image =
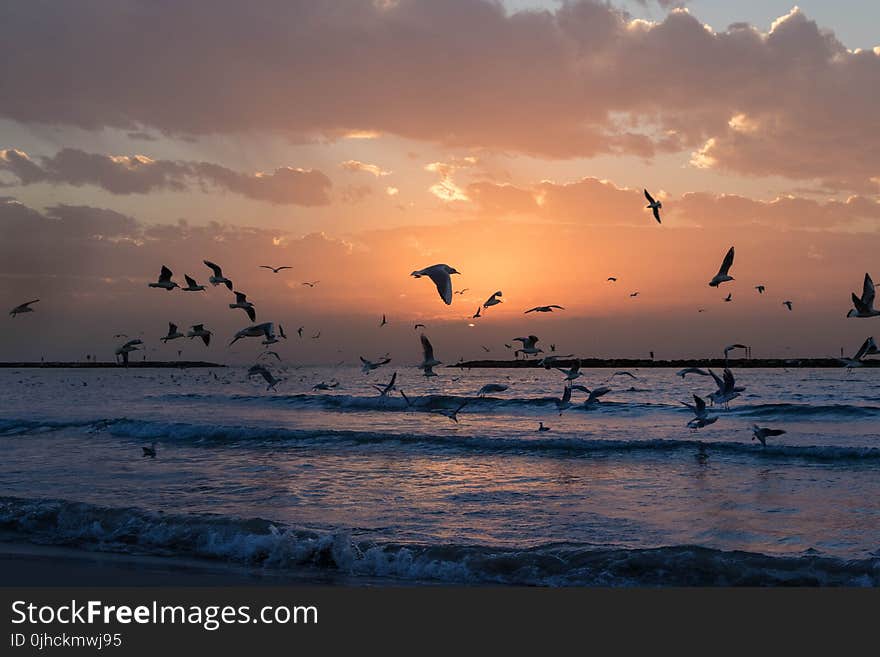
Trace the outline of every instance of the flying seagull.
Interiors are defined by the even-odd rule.
[[[424,324],[420,323],[416,323],[413,328],[416,330],[420,328],[426,328],[426,326]]]
[[[656,201],[646,189],[644,189],[644,194],[649,203],[646,207],[651,209],[654,217],[658,223],[662,223],[659,211],[662,207],[662,203],[660,201]]]
[[[497,298],[503,296],[503,292],[499,290],[492,294],[482,305],[483,308],[488,308],[495,305],[502,303],[502,299]]]
[[[204,260],[203,263],[212,270],[213,274],[209,279],[209,282],[214,286],[224,284],[231,292],[233,289],[233,285],[232,281],[225,277],[223,275],[221,267],[210,261]]]
[[[456,294],[463,295],[465,292],[469,291],[469,288],[463,288],[463,289],[455,291],[454,294]]]
[[[565,381],[572,381],[582,376],[582,373],[580,372],[581,362],[582,361],[578,360],[576,362],[570,369],[566,370],[562,368],[556,368],[557,370],[565,375]]]
[[[760,427],[757,425],[753,425],[752,430],[752,440],[759,440],[763,446],[766,447],[766,439],[769,437],[773,437],[785,434],[786,430],[773,429],[764,427]]]
[[[457,423],[459,422],[458,417],[458,413],[464,408],[468,405],[469,401],[467,399],[454,409],[439,409],[433,412],[441,414],[448,418]]]
[[[748,349],[747,345],[737,343],[735,344],[731,344],[726,346],[723,351],[725,360],[727,360],[729,353],[735,349]]]
[[[854,309],[849,310],[847,317],[865,318],[877,316],[880,316],[880,310],[874,308],[875,296],[875,287],[869,274],[865,272],[862,295],[859,297],[853,292],[851,296]]]
[[[17,314],[30,312],[34,312],[34,309],[29,306],[32,304],[37,303],[40,299],[35,299],[19,305],[15,307],[11,310],[9,314],[14,318]]]
[[[734,261],[734,248],[732,245],[725,256],[718,273],[713,277],[709,283],[709,287],[717,287],[722,283],[735,280],[729,275],[729,271]]]
[[[530,335],[526,337],[515,337],[513,340],[522,342],[522,348],[515,350],[515,354],[534,355],[538,353],[543,353],[543,350],[535,346],[539,339],[536,335]]]
[[[274,326],[272,322],[265,322],[267,323],[256,324],[245,328],[237,332],[229,344],[230,346],[242,338],[253,337],[264,337],[266,342],[270,344],[275,341]]]
[[[254,322],[256,318],[255,308],[252,302],[248,301],[247,300],[246,294],[237,291],[234,292],[236,299],[235,303],[228,304],[230,309],[234,309],[239,308],[245,311],[252,322]]]
[[[686,367],[686,368],[679,370],[676,374],[682,378],[685,378],[687,374],[695,374],[703,376],[710,376],[709,372],[697,367]]]
[[[266,390],[275,390],[278,383],[279,383],[283,380],[277,378],[264,366],[260,364],[257,364],[250,367],[248,373],[248,377],[257,376],[257,375],[262,376],[267,384]]]
[[[148,286],[154,288],[160,288],[169,291],[179,286],[177,283],[171,280],[173,273],[167,266],[163,265],[160,272],[157,282],[148,283]]]
[[[203,324],[192,325],[190,330],[187,332],[186,337],[190,338],[194,338],[198,337],[202,339],[206,347],[209,346],[212,333],[210,330],[205,329]]]
[[[446,305],[451,305],[453,294],[451,276],[453,274],[461,274],[456,269],[445,264],[436,264],[429,267],[419,270],[414,271],[410,274],[415,278],[419,278],[426,276],[433,281],[441,298]]]
[[[723,378],[717,376],[710,368],[709,372],[715,381],[718,389],[708,395],[713,404],[721,404],[728,405],[730,401],[740,396],[740,393],[744,391],[744,387],[735,385],[735,380],[734,376],[729,368],[725,367],[723,371]]]
[[[483,315],[481,315],[482,306],[478,306],[478,307],[474,315],[472,315],[472,318],[479,318]]]
[[[303,282],[302,284],[303,286],[307,286],[311,288],[315,287],[320,281],[316,280],[315,281],[311,281]]]
[[[510,387],[504,384],[500,384],[488,383],[480,388],[477,394],[480,397],[484,397],[486,394],[493,393],[503,392]]]
[[[732,292],[729,292],[727,296],[722,300],[725,302],[731,302],[732,300]]]
[[[261,265],[260,268],[264,268],[272,270],[273,273],[277,274],[281,271],[287,269],[292,269],[292,267],[290,266],[282,266],[276,267],[265,265]]]
[[[398,373],[395,371],[392,376],[389,382],[385,385],[373,384],[373,387],[379,392],[381,397],[386,397],[388,393],[395,389],[396,378]]]
[[[765,290],[765,286],[763,285],[758,285],[754,287],[758,292],[759,294],[763,294]]]
[[[880,353],[880,351],[873,337],[868,337],[853,356],[852,358],[837,358],[836,360],[841,363],[849,370],[855,367],[861,367],[865,356]]]
[[[384,314],[383,313],[379,326],[381,327],[386,325],[387,323],[386,315]]]
[[[556,305],[549,305],[547,306],[537,306],[530,309],[523,313],[526,314],[533,312],[539,312],[544,313],[553,312],[553,309],[565,310],[562,306]]]
[[[601,386],[592,390],[584,386],[576,385],[572,385],[573,388],[587,393],[588,397],[584,402],[583,407],[589,409],[600,403],[600,398],[612,390],[610,388],[605,386]]]
[[[186,274],[185,273],[184,277],[188,286],[179,288],[183,291],[195,292],[198,291],[205,291],[205,285],[199,285],[195,279]]]
[[[424,334],[420,334],[420,339],[423,352],[423,360],[419,367],[425,371],[426,376],[430,376],[427,372],[442,362],[435,358],[432,344]]]
[[[609,277],[605,280],[608,282],[615,282],[618,280],[617,277]]]
[[[637,291],[632,293],[629,296],[634,298],[635,297],[639,296],[640,292]]]
[[[387,357],[382,358],[377,361],[373,362],[366,359],[362,356],[359,356],[362,363],[362,372],[367,373],[380,367],[390,362],[392,360]]]
[[[160,339],[163,343],[167,343],[167,341],[180,338],[184,338],[185,336],[182,332],[178,331],[177,325],[173,323],[169,323],[169,329],[167,335]]]
[[[787,310],[792,311],[792,301],[788,300],[782,302],[782,305],[784,305],[789,309]]]
[[[709,416],[705,400],[696,395],[693,395],[694,403],[680,402],[694,412],[695,417],[687,423],[688,427],[695,430],[702,428],[717,421],[718,416]]]

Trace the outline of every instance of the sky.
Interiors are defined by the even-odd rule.
[[[258,319],[305,330],[281,347],[294,362],[330,363],[390,353],[403,363],[420,359],[417,323],[424,323],[441,360],[507,355],[504,343],[531,333],[567,354],[666,358],[716,355],[729,342],[749,342],[756,356],[825,356],[854,351],[879,321],[844,318],[866,271],[879,278],[880,162],[877,109],[880,99],[880,7],[862,2],[711,2],[480,0],[209,1],[87,0],[79,3],[11,2],[0,5],[0,89],[0,299],[9,307],[39,297],[34,313],[3,320],[0,360],[111,358],[120,332],[145,338],[150,359],[185,357],[247,363],[261,350],[257,340],[227,348],[232,333],[250,323],[223,286],[191,294],[147,288],[163,264],[204,284],[210,273],[201,260],[214,260],[256,306]],[[437,263],[456,267],[454,302],[445,306],[427,279],[414,280],[409,272]],[[209,349],[194,341],[158,342],[169,324],[205,324],[217,334]],[[734,281],[714,290],[707,285],[730,246],[735,246]],[[660,225],[645,207],[644,187],[664,202]],[[498,289],[505,302],[472,319],[477,306]],[[562,304],[563,312],[523,314],[532,305]],[[258,267],[264,264],[292,266],[278,275]]]

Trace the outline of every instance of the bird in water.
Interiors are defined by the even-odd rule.
[[[551,428],[544,425],[543,421],[539,421],[539,426],[537,429],[538,432],[546,432],[551,430]]]
[[[142,457],[146,457],[155,458],[157,453],[155,441],[148,447],[142,447]]]
[[[480,388],[477,394],[479,397],[483,397],[487,394],[492,393],[496,393],[506,391],[510,386],[503,384],[498,384],[490,383],[486,384]]]
[[[469,404],[468,400],[466,400],[454,409],[440,409],[433,411],[444,416],[448,418],[456,423],[459,423],[458,414]]]

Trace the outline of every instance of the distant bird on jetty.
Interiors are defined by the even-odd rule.
[[[292,267],[290,266],[282,266],[276,267],[265,265],[261,265],[260,268],[264,268],[269,269],[275,274],[277,274],[281,271],[287,269],[292,269]]]
[[[14,318],[18,314],[32,312],[35,310],[29,306],[32,304],[37,303],[40,299],[35,299],[19,305],[13,308],[9,314]]]
[[[859,297],[853,292],[851,297],[854,308],[847,313],[847,317],[866,318],[880,316],[880,310],[874,308],[875,296],[875,286],[869,274],[865,272],[862,295]]]
[[[547,306],[537,306],[530,309],[523,313],[526,314],[533,312],[539,312],[544,313],[553,312],[553,309],[565,310],[562,306],[556,305],[549,305]]]
[[[158,288],[170,291],[175,288],[179,287],[178,283],[171,280],[173,273],[167,266],[163,265],[160,272],[157,282],[148,283],[148,286],[152,288]]]
[[[646,207],[652,210],[653,215],[656,220],[658,224],[662,223],[659,211],[662,207],[662,203],[654,199],[648,191],[644,188],[644,194],[649,203]]]
[[[205,291],[205,285],[199,285],[195,279],[191,277],[187,274],[183,275],[188,286],[184,287],[180,287],[181,291],[190,292]]]
[[[415,278],[419,278],[426,276],[433,281],[437,289],[439,295],[446,305],[451,305],[453,294],[451,276],[453,274],[461,274],[456,269],[443,263],[430,266],[420,270],[412,271],[411,276]]]
[[[214,263],[206,260],[202,262],[212,270],[212,275],[209,279],[209,281],[214,287],[221,284],[225,285],[231,292],[233,289],[233,282],[223,275],[221,267]]]
[[[729,271],[734,261],[734,247],[731,246],[724,258],[718,273],[710,280],[709,285],[711,287],[717,287],[724,282],[733,281],[733,277],[729,275]]]
[[[765,427],[760,427],[757,425],[753,425],[752,430],[752,440],[759,440],[763,446],[766,447],[766,439],[769,437],[774,437],[785,434],[785,430],[767,428]]]

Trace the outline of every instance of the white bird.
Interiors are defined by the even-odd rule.
[[[859,297],[853,292],[851,297],[854,309],[849,310],[846,317],[866,318],[880,316],[880,310],[874,308],[875,296],[875,287],[869,274],[865,272],[862,295]]]
[[[769,437],[773,437],[785,434],[785,430],[774,429],[763,427],[765,428],[760,427],[757,425],[753,425],[752,430],[752,440],[757,440],[761,442],[764,447],[766,447],[766,439]]]
[[[246,294],[236,291],[234,293],[236,298],[235,303],[228,304],[230,309],[234,309],[239,308],[245,311],[252,322],[256,320],[256,314],[254,304],[247,300]]]
[[[9,314],[14,318],[18,314],[32,312],[35,310],[29,306],[32,304],[37,303],[40,299],[35,299],[19,305],[15,307],[11,310]]]
[[[497,298],[503,296],[503,292],[499,290],[492,294],[482,305],[483,308],[488,308],[495,305],[502,303],[502,299]]]
[[[723,404],[727,405],[732,400],[740,396],[740,393],[746,389],[740,386],[736,386],[734,376],[729,368],[725,367],[723,371],[723,378],[719,377],[710,369],[709,372],[715,381],[718,389],[708,395],[713,404]]]
[[[148,283],[148,286],[154,288],[160,288],[169,291],[179,286],[177,283],[171,280],[173,273],[167,266],[163,265],[160,272],[157,282],[152,283]]]
[[[362,363],[362,372],[367,373],[380,367],[390,362],[392,358],[384,357],[375,362],[367,360],[363,356],[359,356]]]
[[[388,393],[395,389],[396,378],[398,373],[395,371],[392,375],[391,379],[387,384],[383,385],[373,384],[373,387],[379,392],[381,397],[386,397]]]
[[[718,416],[709,416],[705,400],[696,395],[693,395],[694,405],[687,402],[680,402],[694,412],[695,417],[687,423],[688,427],[695,430],[704,427],[717,421]]]
[[[789,309],[787,310],[792,311],[792,301],[788,300],[782,302],[782,305],[784,305]]]
[[[477,393],[479,397],[483,397],[487,394],[492,393],[496,393],[506,391],[510,386],[503,384],[488,383],[481,387]]]
[[[292,269],[292,267],[290,266],[282,266],[276,267],[265,265],[261,265],[260,268],[264,268],[272,270],[273,273],[277,274],[281,271],[287,269]]]
[[[442,363],[435,358],[432,344],[424,334],[420,334],[420,339],[423,352],[423,360],[419,367],[424,370],[426,376],[436,375],[434,373],[428,374],[427,371]]]
[[[179,288],[183,291],[195,292],[198,291],[205,291],[205,285],[199,285],[195,279],[186,274],[185,274],[184,278],[188,286]]]
[[[648,191],[644,188],[644,194],[649,203],[646,207],[652,209],[653,215],[658,223],[662,223],[660,216],[659,211],[662,207],[662,203],[654,199]]]
[[[676,374],[682,378],[685,378],[687,374],[695,374],[703,376],[710,376],[709,372],[699,368],[695,367],[687,367],[679,370]]]
[[[530,309],[523,313],[526,314],[533,312],[540,312],[542,313],[553,312],[553,309],[565,310],[562,306],[556,305],[549,305],[547,306],[537,306]]]
[[[224,284],[231,292],[233,289],[233,285],[232,281],[225,277],[223,275],[221,267],[214,263],[206,260],[202,262],[213,271],[213,275],[209,278],[209,282],[214,286]]]
[[[725,256],[718,273],[713,277],[709,283],[709,286],[713,287],[717,287],[722,283],[735,280],[729,275],[729,271],[734,261],[734,248],[732,245]]]
[[[201,338],[206,346],[209,346],[212,334],[212,331],[205,329],[203,324],[192,325],[186,336],[191,339],[194,338]]]
[[[582,361],[578,360],[570,369],[566,370],[562,368],[555,368],[559,371],[565,375],[565,381],[572,381],[582,376],[582,373],[580,372],[581,362]]]
[[[183,333],[179,331],[177,325],[173,323],[169,323],[169,329],[167,335],[160,339],[163,343],[167,343],[167,341],[186,337]]]
[[[434,283],[441,298],[445,304],[450,305],[452,301],[453,294],[451,276],[453,274],[461,274],[456,269],[445,264],[436,264],[426,268],[412,272],[411,276],[418,278],[425,276],[429,277]]]
[[[277,378],[264,366],[260,364],[257,364],[250,367],[248,373],[248,377],[257,376],[257,375],[261,376],[267,384],[266,390],[275,390],[278,383],[282,382],[282,379]]]
[[[230,346],[240,339],[250,337],[263,337],[270,344],[277,341],[274,332],[274,324],[271,322],[266,322],[249,326],[237,332],[229,344]]]
[[[543,350],[535,346],[539,339],[536,335],[530,335],[526,337],[517,337],[512,340],[519,341],[523,344],[522,348],[515,350],[515,354],[534,355],[539,353],[543,353]]]

